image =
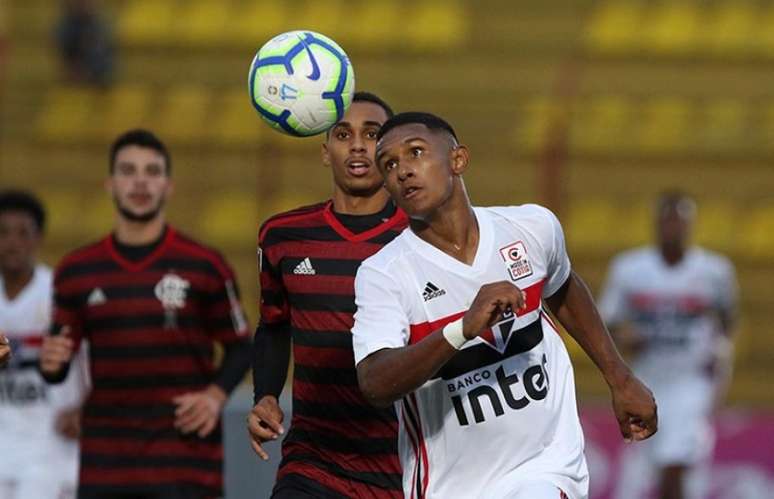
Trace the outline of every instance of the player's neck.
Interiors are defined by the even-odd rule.
[[[8,300],[13,300],[21,293],[32,280],[34,276],[34,266],[30,266],[17,271],[4,271],[2,275],[4,291]]]
[[[420,238],[456,259],[468,265],[473,263],[478,248],[479,238],[479,226],[472,206],[466,202],[464,206],[456,208],[438,210],[435,216],[424,221],[414,219],[410,221],[411,230]]]
[[[333,210],[337,213],[349,215],[368,215],[377,213],[383,209],[389,198],[389,195],[385,189],[379,188],[373,195],[367,196],[356,196],[348,194],[338,188],[335,189],[332,197],[333,203]]]
[[[166,224],[166,221],[162,211],[158,216],[147,222],[138,222],[129,220],[119,214],[117,219],[114,233],[117,241],[123,244],[131,246],[139,246],[152,243],[160,238]]]
[[[668,266],[674,266],[680,263],[683,259],[687,250],[683,247],[661,247],[660,251],[662,258]]]

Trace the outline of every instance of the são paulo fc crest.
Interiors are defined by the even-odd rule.
[[[533,274],[533,269],[523,242],[519,241],[500,249],[500,254],[505,263],[512,280],[515,281]]]
[[[188,291],[190,287],[190,282],[173,273],[167,273],[156,285],[154,289],[155,296],[159,299],[165,311],[164,329],[171,329],[177,327],[177,310],[184,308],[186,301]]]

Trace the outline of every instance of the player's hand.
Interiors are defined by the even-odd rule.
[[[284,433],[284,429],[281,423],[284,418],[284,414],[280,407],[276,398],[270,394],[261,398],[248,415],[247,420],[247,426],[250,436],[252,448],[265,462],[269,457],[262,444],[268,441],[275,440]]]
[[[63,410],[56,415],[55,428],[60,435],[70,439],[76,440],[80,437],[81,431],[81,407],[75,407]]]
[[[7,363],[11,356],[11,352],[10,343],[6,336],[0,333],[0,367],[3,367]]]
[[[219,387],[215,385],[210,385],[202,391],[186,393],[173,398],[173,402],[176,406],[174,427],[186,435],[195,431],[200,438],[208,436],[216,427],[220,420],[221,411],[227,399],[226,393]]]
[[[526,297],[523,291],[508,281],[501,281],[493,283],[486,284],[481,287],[469,309],[463,317],[463,334],[468,340],[478,336],[483,332],[501,320],[504,313],[511,311],[522,310],[526,308]]]
[[[614,412],[619,424],[620,431],[626,442],[639,441],[647,439],[657,431],[657,406],[652,393],[637,377],[630,373],[619,384],[611,385],[612,400]]]
[[[44,337],[40,352],[40,365],[41,371],[45,374],[56,374],[60,372],[64,366],[71,360],[73,355],[74,341],[70,336],[71,330],[69,326],[64,326],[59,334],[54,336],[50,335]]]

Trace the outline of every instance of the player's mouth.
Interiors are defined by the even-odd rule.
[[[148,193],[130,193],[129,198],[133,203],[142,205],[150,203],[153,197]]]
[[[404,188],[402,192],[402,197],[405,199],[411,199],[416,196],[421,189],[421,188],[414,186],[411,186]]]
[[[346,163],[348,170],[350,174],[357,177],[361,177],[367,175],[369,171],[371,166],[371,162],[366,159],[356,158],[358,159],[349,159]]]

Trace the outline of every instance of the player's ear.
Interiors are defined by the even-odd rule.
[[[463,145],[457,145],[451,152],[452,170],[455,175],[461,175],[465,171],[466,171],[469,164],[469,151],[467,147]]]
[[[321,146],[321,153],[322,161],[324,166],[329,167],[331,166],[331,161],[330,156],[327,145],[326,143],[322,143]]]

